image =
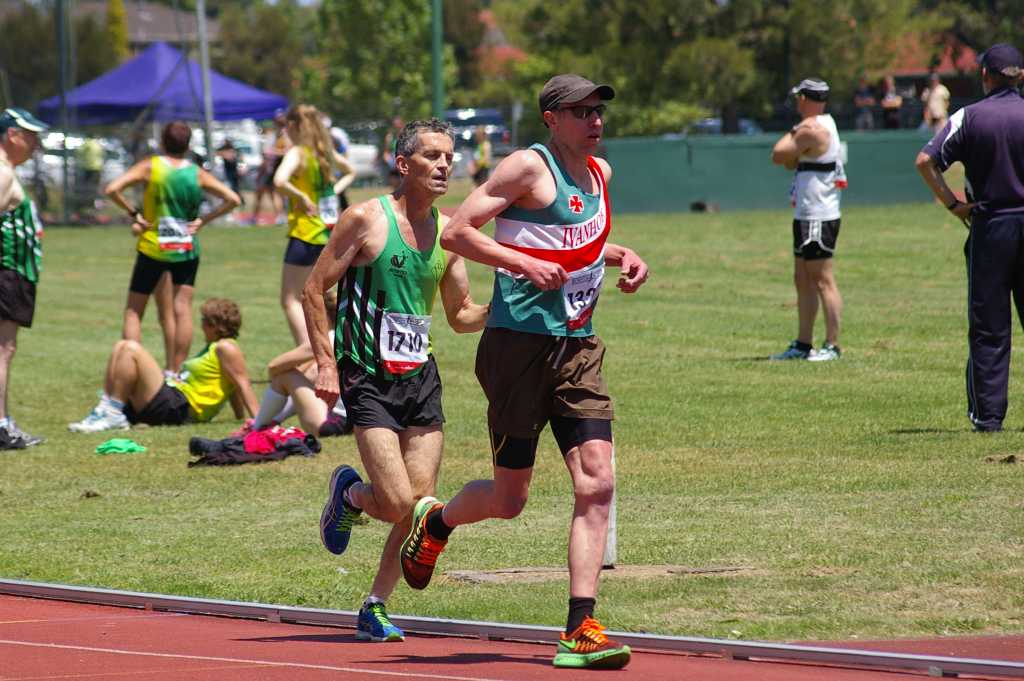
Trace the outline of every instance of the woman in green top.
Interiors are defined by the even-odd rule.
[[[236,418],[255,415],[258,404],[250,382],[243,353],[235,340],[241,328],[241,315],[238,307],[231,299],[213,298],[206,301],[201,308],[202,328],[207,345],[196,356],[184,363],[181,377],[166,379],[152,355],[136,341],[120,340],[115,344],[106,368],[103,392],[99,403],[83,420],[69,425],[69,430],[76,432],[96,432],[115,429],[124,430],[134,423],[144,423],[152,425],[180,425],[191,422],[210,421],[228,401],[232,405]]]
[[[141,322],[149,297],[156,290],[157,303],[165,348],[165,369],[170,373],[177,373],[188,354],[193,334],[191,305],[199,259],[199,245],[196,235],[204,225],[231,211],[241,203],[239,196],[209,173],[187,159],[191,130],[186,123],[175,121],[165,126],[162,135],[163,154],[142,160],[106,186],[105,194],[132,217],[132,232],[137,238],[137,257],[130,284],[124,315],[122,339],[141,341]],[[143,208],[129,202],[122,193],[128,186],[145,184]],[[210,192],[223,200],[214,210],[203,216],[198,215],[204,192]]]

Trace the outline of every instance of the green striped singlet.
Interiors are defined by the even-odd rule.
[[[41,269],[42,247],[41,242],[43,231],[42,223],[39,219],[33,202],[26,195],[21,203],[10,211],[0,214],[0,268],[14,271],[33,283],[38,282]]]
[[[368,265],[349,268],[338,290],[338,315],[335,332],[335,354],[338,362],[347,357],[371,375],[389,380],[407,379],[419,373],[431,353],[429,330],[432,310],[439,284],[447,265],[446,255],[440,245],[440,224],[437,208],[432,209],[436,232],[433,244],[424,252],[407,244],[399,229],[389,198],[386,194],[379,199],[388,220],[388,232],[386,244],[375,260]]]

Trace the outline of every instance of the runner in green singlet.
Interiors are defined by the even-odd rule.
[[[0,450],[20,449],[40,444],[44,439],[22,431],[11,417],[8,408],[7,390],[10,367],[16,350],[16,341],[19,327],[31,327],[34,315],[37,285],[41,264],[41,240],[43,228],[32,202],[16,177],[14,168],[28,160],[39,145],[38,134],[49,128],[23,109],[10,108],[0,112]]]
[[[432,353],[430,330],[435,299],[439,293],[449,325],[457,332],[474,332],[482,329],[490,306],[472,303],[463,259],[443,251],[438,242],[446,220],[432,204],[447,191],[453,156],[453,135],[449,125],[435,119],[410,123],[398,135],[395,162],[402,179],[395,192],[350,207],[342,215],[304,287],[304,310],[317,365],[316,394],[330,406],[342,395],[369,481],[365,483],[351,466],[336,469],[329,484],[330,495],[321,517],[321,536],[326,549],[338,555],[347,549],[353,521],[361,512],[393,524],[369,595],[360,611],[357,638],[374,641],[402,641],[403,633],[389,621],[383,604],[400,579],[398,549],[409,528],[408,517],[418,498],[434,493],[442,449],[441,382]],[[337,283],[338,287],[338,316],[332,345],[323,293]]]
[[[236,208],[241,202],[239,196],[210,174],[187,159],[191,130],[186,123],[176,121],[165,125],[161,139],[163,154],[142,160],[106,186],[105,194],[132,217],[132,233],[138,237],[136,262],[132,273],[124,315],[122,339],[141,341],[141,322],[149,297],[156,290],[158,309],[165,347],[165,371],[177,373],[188,355],[192,339],[192,301],[200,253],[197,234],[203,226]],[[129,202],[122,193],[128,186],[145,184],[142,210]],[[218,196],[223,201],[205,216],[198,215],[204,191]],[[166,295],[167,274],[170,278],[170,296]]]

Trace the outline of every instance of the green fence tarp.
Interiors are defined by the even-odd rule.
[[[771,163],[770,152],[779,135],[724,136],[623,138],[605,140],[607,157],[613,168],[613,179],[610,186],[615,212],[687,212],[696,201],[715,205],[719,210],[786,209],[789,205],[789,190],[793,173]],[[890,204],[930,200],[931,195],[913,166],[916,156],[931,135],[918,131],[877,131],[873,132],[839,132],[847,148],[846,170],[850,185],[842,194],[842,205]]]

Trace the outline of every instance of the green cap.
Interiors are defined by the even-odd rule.
[[[6,108],[0,116],[0,132],[12,127],[18,127],[25,130],[38,133],[49,130],[49,126],[24,109],[18,108]]]

